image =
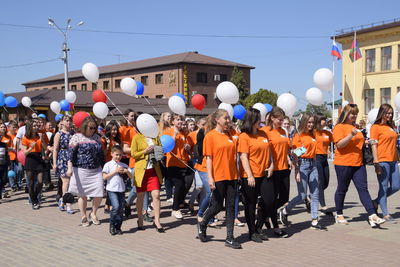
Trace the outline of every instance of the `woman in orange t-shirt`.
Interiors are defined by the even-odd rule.
[[[360,199],[369,216],[369,224],[373,227],[382,223],[386,221],[385,220],[377,216],[368,189],[366,168],[363,162],[363,155],[362,150],[365,140],[363,135],[355,126],[356,119],[359,111],[356,104],[348,104],[343,109],[340,115],[337,123],[333,130],[333,138],[336,146],[334,162],[337,179],[337,188],[335,194],[336,216],[336,222],[340,224],[349,224],[343,215],[343,208],[345,196],[351,181],[355,184]]]
[[[374,202],[375,208],[379,204],[383,213],[383,217],[387,222],[396,223],[396,221],[390,214],[387,208],[387,198],[392,195],[400,189],[400,177],[399,168],[397,164],[399,160],[396,145],[398,134],[395,129],[395,126],[393,120],[393,108],[388,104],[382,104],[378,112],[377,118],[370,130],[370,139],[377,142],[372,142],[372,148],[374,159],[374,164],[379,183],[379,190],[378,195]]]
[[[329,216],[333,216],[333,213],[327,209],[325,199],[324,191],[328,187],[329,183],[330,174],[329,173],[328,154],[329,148],[333,141],[333,137],[331,132],[323,129],[326,125],[326,116],[319,115],[321,116],[317,116],[316,128],[315,133],[315,138],[317,142],[316,157],[316,164],[318,172],[319,192],[319,202],[321,207],[320,209],[321,213]]]
[[[282,223],[288,226],[287,214],[298,204],[306,200],[308,187],[309,188],[311,197],[311,205],[310,209],[311,215],[311,228],[319,230],[327,229],[319,223],[318,218],[319,195],[318,190],[318,173],[315,160],[317,145],[314,132],[315,128],[315,118],[312,114],[305,113],[302,117],[298,130],[293,139],[293,156],[295,164],[295,178],[297,183],[298,195],[291,200],[289,202],[287,206],[279,211],[279,213]]]
[[[225,246],[237,249],[242,247],[234,238],[233,232],[234,226],[234,203],[235,199],[238,175],[237,176],[236,155],[237,151],[236,146],[236,142],[229,133],[229,128],[231,120],[227,111],[219,109],[212,115],[216,125],[215,129],[207,133],[204,139],[203,154],[206,158],[206,162],[209,187],[213,190],[211,204],[205,213],[202,219],[197,225],[198,235],[201,242],[207,242],[206,230],[208,221],[221,211],[225,200],[226,214],[227,237],[225,242]]]
[[[12,170],[16,173],[15,177],[9,177],[10,186],[12,187],[12,191],[14,192],[20,190],[21,186],[21,181],[23,174],[22,166],[18,161],[16,155],[16,144],[15,140],[17,131],[18,130],[17,126],[18,126],[17,122],[13,120],[9,122],[8,127],[8,131],[7,135],[11,138],[11,140],[8,146],[9,155],[11,163],[10,168]]]
[[[187,171],[187,165],[190,157],[191,151],[191,146],[190,140],[187,139],[187,134],[183,130],[183,125],[184,117],[180,115],[173,115],[172,120],[172,124],[173,128],[168,129],[163,133],[166,135],[170,135],[175,141],[175,146],[172,151],[167,153],[166,159],[167,175],[170,180],[175,188],[174,192],[172,210],[171,215],[177,219],[182,219],[183,216],[180,210],[180,206],[184,201],[186,192],[185,185],[185,178]]]
[[[42,158],[42,151],[44,151],[46,147],[43,134],[39,134],[39,126],[37,120],[29,120],[26,125],[26,132],[21,142],[23,150],[26,156],[25,164],[24,167],[26,172],[28,183],[28,187],[29,195],[32,203],[32,207],[35,211],[40,208],[39,197],[43,184],[43,176],[44,162]]]
[[[261,231],[262,225],[267,217],[272,217],[272,212],[276,213],[275,208],[275,197],[273,180],[271,178],[274,169],[270,149],[270,145],[265,132],[259,130],[261,121],[260,112],[256,109],[250,108],[246,113],[242,125],[238,143],[238,151],[240,155],[240,176],[242,179],[242,185],[241,189],[245,198],[245,211],[246,221],[249,231],[249,239],[260,244],[264,240],[268,240],[268,237]],[[262,202],[259,214],[260,218],[256,226],[256,208],[258,197],[261,197]],[[273,222],[275,228],[279,228],[277,220]]]

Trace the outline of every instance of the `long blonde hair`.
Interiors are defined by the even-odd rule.
[[[222,109],[218,109],[213,113],[207,116],[207,120],[205,128],[205,133],[207,133],[212,130],[216,128],[217,122],[216,124],[216,120],[222,116],[223,116],[228,113],[227,111]]]
[[[344,123],[349,114],[358,114],[359,112],[359,110],[356,104],[347,104],[343,109],[337,121],[338,125],[340,123]]]
[[[299,124],[298,128],[298,132],[301,133],[305,133],[307,129],[307,125],[310,118],[314,118],[314,126],[311,132],[308,132],[313,135],[316,127],[316,117],[313,115],[308,113],[304,113]]]
[[[170,112],[163,112],[160,117],[159,123],[158,124],[159,132],[159,136],[163,135],[165,130],[169,127],[171,126],[171,121],[169,121],[165,120],[165,116],[168,114],[172,115],[171,114]]]

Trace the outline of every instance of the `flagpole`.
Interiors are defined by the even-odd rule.
[[[333,79],[332,94],[332,126],[334,122],[334,117],[335,105],[334,100],[335,96],[334,98],[335,84],[335,57],[336,56],[332,55],[332,69],[333,75],[334,81]],[[334,44],[335,42],[335,35],[333,38]]]
[[[356,66],[357,48],[356,31],[354,31],[354,38],[353,43],[354,41],[353,61],[354,65],[353,74],[353,103],[355,103],[356,95]]]

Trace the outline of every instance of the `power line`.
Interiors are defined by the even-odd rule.
[[[2,66],[0,66],[1,69],[13,68],[18,67],[34,65],[41,64],[45,63],[59,60],[61,58],[53,58],[55,59],[50,59],[42,61],[33,62],[29,63],[18,64],[14,65]]]
[[[86,29],[74,29],[74,31],[86,32],[99,33],[116,34],[125,35],[133,35],[156,36],[181,37],[196,38],[219,38],[256,39],[316,39],[329,38],[329,35],[237,35],[203,34],[191,34],[169,33],[143,32],[118,31],[105,30]],[[53,30],[52,28],[41,26],[28,25],[5,23],[0,23],[0,26],[16,27],[23,28],[31,28],[38,29]]]

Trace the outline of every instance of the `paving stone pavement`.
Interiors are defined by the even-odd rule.
[[[322,223],[328,227],[328,231],[309,230],[310,216],[305,210],[304,204],[297,206],[289,218],[293,225],[286,229],[291,235],[288,239],[275,238],[270,232],[270,240],[260,244],[247,241],[247,227],[235,227],[235,235],[242,244],[243,249],[235,250],[224,247],[226,228],[208,230],[211,241],[202,244],[196,237],[196,218],[187,214],[182,222],[174,220],[170,217],[171,204],[166,202],[163,195],[162,222],[167,231],[163,234],[157,233],[150,223],[145,223],[146,231],[136,232],[136,215],[124,222],[122,229],[125,233],[121,236],[110,236],[108,232],[108,216],[100,209],[98,216],[102,222],[101,226],[79,227],[80,217],[79,213],[71,215],[58,211],[54,191],[45,193],[46,198],[41,209],[35,212],[27,202],[27,195],[21,192],[14,193],[9,199],[3,199],[0,208],[0,266],[189,266],[244,266],[248,265],[261,266],[374,266],[378,265],[389,266],[400,266],[400,224],[384,224],[381,229],[371,229],[367,222],[367,215],[360,202],[353,183],[346,197],[345,215],[349,217],[350,225],[335,225],[333,217],[322,217]],[[396,218],[400,218],[400,192],[389,199],[389,209]],[[326,193],[327,205],[333,206],[333,196],[336,186],[336,175],[331,165],[331,183]],[[368,166],[369,191],[374,198],[377,194],[378,186],[373,169]],[[291,198],[298,192],[292,176],[291,185]],[[244,221],[244,211],[240,216]],[[223,219],[223,213],[218,216]]]

